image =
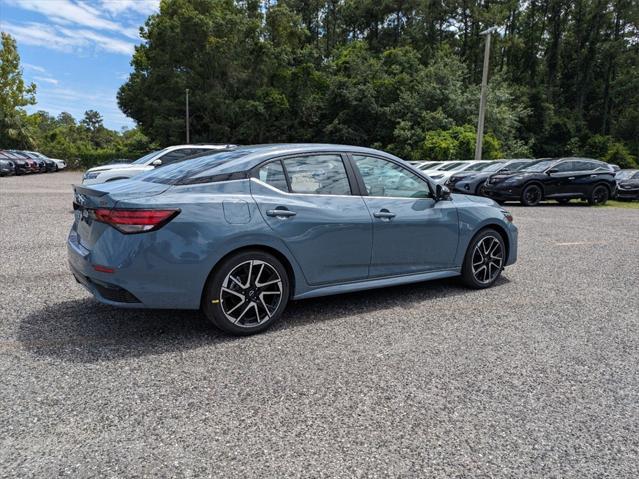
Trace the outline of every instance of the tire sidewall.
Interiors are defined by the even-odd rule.
[[[226,332],[236,335],[249,335],[258,333],[268,328],[280,318],[287,305],[290,292],[290,281],[286,270],[279,260],[272,255],[261,251],[246,251],[232,256],[222,261],[212,273],[206,283],[202,303],[202,309],[207,318],[217,327]],[[276,269],[282,280],[282,298],[277,309],[269,319],[258,325],[251,327],[244,327],[238,326],[229,321],[222,309],[222,304],[219,300],[222,285],[226,277],[236,266],[250,260],[257,260],[266,262]]]
[[[525,186],[522,192],[521,203],[525,206],[535,206],[539,205],[539,204],[543,198],[543,192],[541,188],[537,185],[535,184],[531,184],[526,186]],[[539,199],[535,202],[528,202],[526,199],[526,194],[529,190],[534,188],[539,191]]]
[[[464,258],[464,262],[462,266],[462,278],[465,284],[470,287],[476,289],[484,289],[493,285],[501,275],[501,270],[491,282],[487,283],[480,283],[474,276],[472,269],[472,258],[476,245],[483,239],[490,236],[498,240],[501,246],[504,256],[502,262],[502,271],[507,260],[506,253],[505,242],[501,235],[495,230],[491,228],[486,228],[478,233],[470,242],[467,248]]]
[[[599,184],[601,185],[596,185],[593,189],[591,195],[589,199],[589,204],[592,205],[602,205],[606,203],[609,199],[610,198],[610,194],[607,187],[603,185]],[[604,201],[598,202],[595,199],[595,193],[602,188],[605,193]]]

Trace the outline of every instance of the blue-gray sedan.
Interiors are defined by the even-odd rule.
[[[103,303],[124,307],[201,309],[217,327],[235,334],[250,334],[264,330],[280,317],[289,300],[313,297],[456,276],[475,289],[492,286],[506,266],[515,262],[517,255],[517,230],[509,213],[489,199],[449,193],[446,187],[435,186],[421,172],[395,156],[373,149],[338,145],[284,144],[240,147],[153,170],[134,179],[89,186],[75,186],[75,220],[68,238],[69,263],[75,278]]]

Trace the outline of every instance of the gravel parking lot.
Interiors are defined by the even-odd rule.
[[[120,310],[98,304],[74,281],[67,268],[65,240],[72,218],[70,184],[80,181],[80,174],[73,172],[0,179],[0,207],[2,240],[0,350],[0,477],[107,476],[354,477],[638,477],[639,468],[639,210],[580,207],[510,208],[520,229],[520,258],[494,289],[472,292],[449,280],[294,303],[279,324],[265,334],[237,339],[216,332],[197,312]]]

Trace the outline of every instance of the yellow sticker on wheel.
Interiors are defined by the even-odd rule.
[[[213,304],[217,304],[220,303],[220,300],[216,299],[215,299],[211,300],[212,305]]]

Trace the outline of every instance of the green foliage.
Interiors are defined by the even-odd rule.
[[[440,161],[461,160],[470,160],[474,159],[475,146],[477,137],[475,128],[470,125],[464,125],[460,127],[456,126],[446,130],[439,130],[428,132],[423,143],[421,160],[436,160]],[[482,159],[496,159],[503,156],[500,150],[501,146],[499,141],[491,132],[484,135],[482,151]]]
[[[639,9],[635,2],[619,1],[610,8],[602,1],[485,2],[463,5],[458,2],[376,2],[368,0],[266,1],[163,0],[158,14],[150,16],[141,32],[145,43],[138,47],[132,61],[134,71],[117,95],[122,110],[138,122],[143,132],[164,146],[184,139],[184,89],[191,89],[191,135],[197,141],[226,141],[238,143],[293,141],[329,141],[382,147],[411,160],[429,153],[441,157],[473,157],[472,131],[466,125],[476,125],[484,39],[476,33],[493,24],[504,25],[505,35],[494,39],[486,121],[486,154],[514,156],[561,156],[578,149],[604,157],[612,143],[621,142],[635,155],[639,153],[639,56],[633,34]]]
[[[639,167],[635,157],[632,156],[624,145],[620,143],[613,143],[609,148],[604,157],[603,156],[604,161],[614,164],[616,164],[622,168],[635,168]]]
[[[20,67],[20,59],[15,40],[8,34],[0,31],[0,140],[6,147],[27,148],[33,146],[33,138],[27,126],[27,116],[23,107],[34,104],[36,88],[34,84],[25,85]]]

